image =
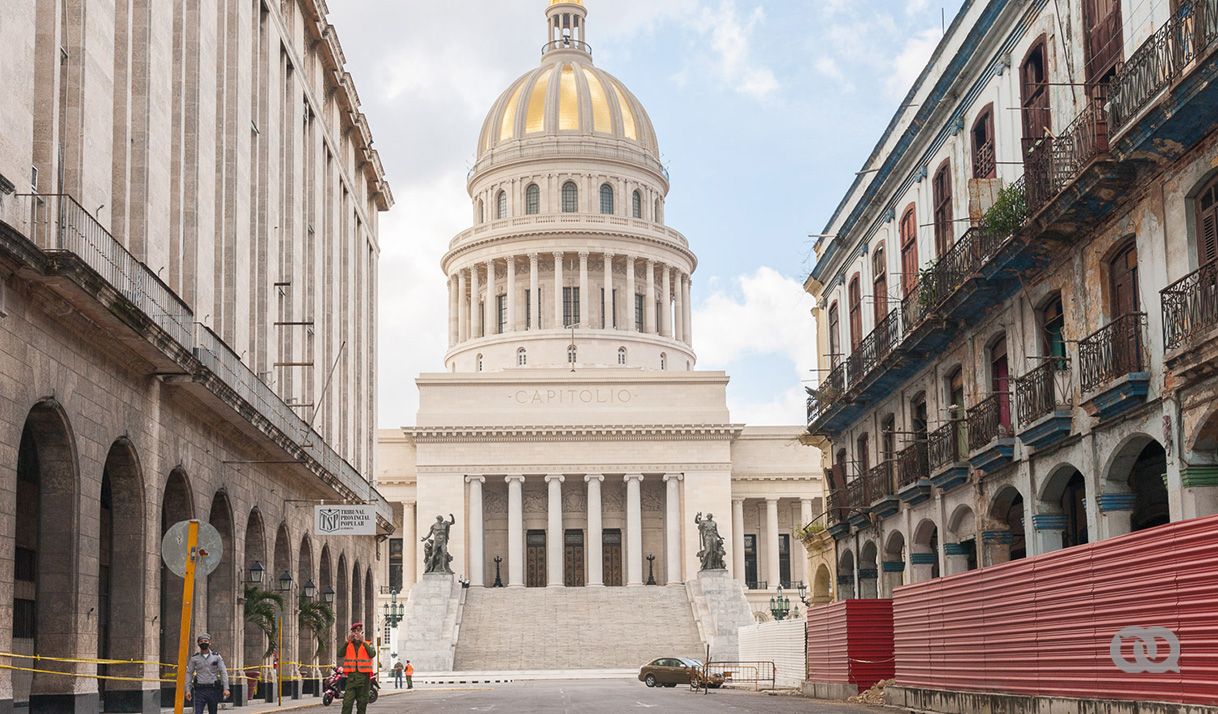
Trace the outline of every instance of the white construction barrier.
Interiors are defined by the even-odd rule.
[[[800,619],[761,623],[742,627],[738,631],[740,660],[774,661],[775,667],[775,685],[779,688],[797,688],[802,685],[806,671],[806,643],[805,636],[806,620]]]

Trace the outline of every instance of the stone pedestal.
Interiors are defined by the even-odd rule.
[[[448,672],[453,670],[456,641],[465,591],[461,586],[455,575],[444,573],[423,574],[421,579],[411,590],[407,601],[401,630],[406,635],[401,639],[400,656],[411,659],[417,673],[422,675],[434,672]]]
[[[710,661],[731,661],[739,659],[738,649],[738,631],[740,627],[752,625],[756,622],[746,598],[742,583],[730,577],[727,570],[700,571],[696,578],[687,581],[686,587],[702,639],[710,647]]]

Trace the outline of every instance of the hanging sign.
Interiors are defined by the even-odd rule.
[[[315,524],[314,531],[316,535],[326,536],[341,535],[361,535],[370,536],[376,534],[376,517],[374,505],[320,505],[315,507]]]

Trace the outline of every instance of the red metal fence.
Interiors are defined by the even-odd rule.
[[[899,686],[949,690],[985,691],[1044,696],[1218,704],[1218,516],[1176,523],[1116,538],[896,589],[893,604],[896,679]],[[1122,662],[1136,662],[1138,639],[1116,636],[1128,627],[1169,629],[1179,640],[1179,671],[1127,673],[1117,666],[1110,650],[1115,638]],[[1157,652],[1141,651],[1154,664],[1169,658],[1166,640],[1157,640]],[[816,608],[809,612],[809,668],[812,664],[811,620]]]
[[[810,608],[807,614],[807,679],[816,682],[856,685],[861,692],[878,682],[893,677],[893,620],[892,601],[887,599],[855,599],[840,601]]]

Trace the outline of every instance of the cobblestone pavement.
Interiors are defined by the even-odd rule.
[[[862,714],[886,711],[882,708],[839,702],[827,702],[783,694],[771,694],[736,691],[713,691],[706,695],[691,692],[687,687],[647,689],[642,683],[631,680],[542,680],[504,685],[443,689],[419,689],[399,694],[391,692],[368,710],[369,714],[487,712],[498,714],[613,714],[624,711],[654,712],[665,714],[698,714],[720,712],[764,712],[768,714]],[[328,708],[319,707],[296,710],[310,714],[341,711],[336,703]]]

